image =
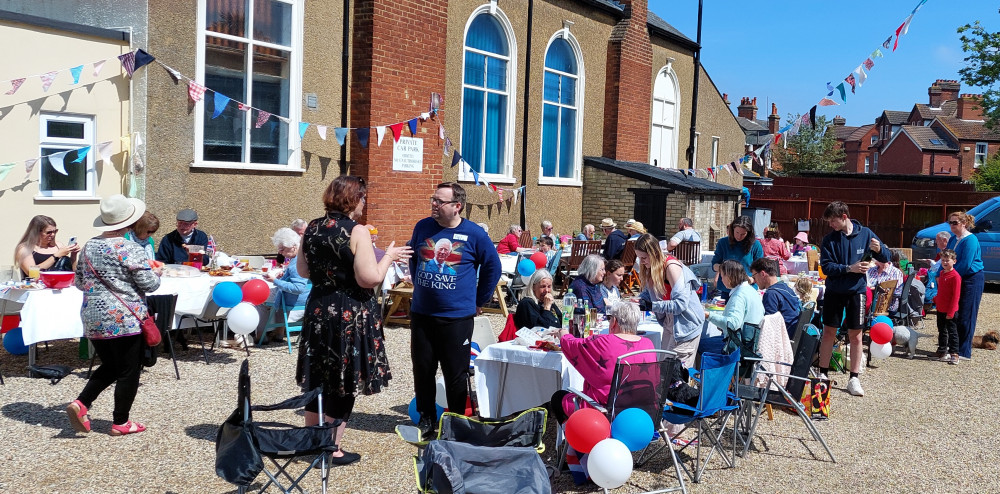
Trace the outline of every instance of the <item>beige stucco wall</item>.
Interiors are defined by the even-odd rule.
[[[15,167],[0,184],[0,206],[6,227],[0,239],[0,265],[12,264],[15,246],[33,215],[51,216],[59,226],[58,242],[65,243],[75,235],[81,243],[98,233],[91,225],[99,212],[98,201],[103,197],[125,192],[124,175],[127,160],[119,137],[129,135],[129,82],[115,57],[129,51],[128,43],[15,23],[0,22],[0,46],[8,47],[3,56],[3,74],[11,78],[28,77],[15,95],[3,95],[10,87],[0,89],[0,133],[3,137],[3,145],[0,149],[0,163],[15,162]],[[40,161],[26,178],[24,163],[26,159],[40,157],[40,129],[39,114],[48,112],[95,116],[93,145],[112,140],[113,156],[110,163],[98,163],[99,155],[93,147],[87,159],[96,164],[97,180],[96,198],[54,200],[38,197],[41,166],[49,166]],[[55,70],[61,70],[48,92],[43,92],[38,75]],[[84,68],[78,85],[74,85],[68,69],[83,64]],[[92,62],[109,58],[99,76],[93,76]]]
[[[203,100],[195,109],[189,103],[185,82],[176,85],[164,70],[154,66],[149,80],[148,207],[161,218],[159,237],[174,229],[175,215],[179,209],[190,207],[199,211],[199,228],[215,236],[221,250],[231,253],[262,253],[275,251],[269,239],[276,229],[290,224],[294,218],[312,219],[323,215],[322,192],[332,179],[340,174],[340,148],[334,136],[333,127],[341,126],[341,43],[342,3],[338,1],[305,2],[303,46],[302,100],[290,104],[302,106],[302,121],[330,127],[325,142],[311,125],[301,143],[303,172],[286,172],[192,168],[195,150],[194,133],[195,111],[202,111]],[[150,0],[150,52],[188,77],[194,77],[196,69],[198,2],[175,2],[164,0]],[[306,109],[304,98],[308,92],[318,96],[318,109]]]

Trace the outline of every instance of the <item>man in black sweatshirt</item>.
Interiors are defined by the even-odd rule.
[[[794,338],[796,328],[798,324],[801,310],[801,303],[795,292],[788,284],[781,282],[778,277],[779,271],[778,261],[765,257],[754,260],[750,267],[753,280],[761,290],[765,290],[762,296],[765,315],[776,313],[781,313],[790,339]]]

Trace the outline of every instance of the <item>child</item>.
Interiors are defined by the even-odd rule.
[[[958,335],[956,322],[954,316],[958,309],[961,281],[959,274],[953,269],[956,259],[956,252],[951,249],[945,249],[940,253],[941,269],[938,279],[938,293],[934,300],[937,308],[938,348],[934,358],[954,365],[959,364],[958,347]]]
[[[804,276],[799,277],[794,286],[796,294],[798,295],[803,305],[811,301],[812,297],[813,284],[809,278]]]

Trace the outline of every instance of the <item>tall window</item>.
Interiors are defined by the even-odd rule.
[[[864,161],[864,173],[870,173],[870,158],[865,156]]]
[[[976,144],[975,151],[974,166],[978,167],[985,164],[987,158],[988,150],[988,146],[986,142],[977,142]]]
[[[510,162],[512,129],[510,128],[513,118],[510,112],[514,105],[511,96],[512,76],[512,48],[507,34],[499,18],[485,10],[475,16],[469,25],[465,39],[462,114],[462,135],[461,150],[464,158],[474,170],[494,179],[512,177]]]
[[[879,152],[874,152],[873,155],[873,171],[874,173],[878,173]]]
[[[290,165],[290,149],[294,148],[290,139],[297,139],[301,85],[301,0],[200,0],[205,15],[200,44],[203,66],[199,67],[204,85],[213,91],[206,91],[199,115],[201,133],[197,152],[200,161],[216,165]],[[241,111],[238,102],[274,115],[257,128],[258,111]],[[229,97],[231,102],[215,117],[216,98]],[[277,116],[291,121],[278,120]]]
[[[711,145],[711,159],[710,166],[715,167],[718,163],[719,146],[720,138],[713,135]]]
[[[553,40],[548,49],[545,58],[543,89],[542,140],[541,153],[541,179],[557,179],[578,180],[578,164],[580,160],[578,155],[580,104],[580,73],[577,55],[569,41],[564,37],[558,37]]]
[[[92,148],[80,162],[74,162],[79,158],[78,149],[88,146],[94,146],[94,117],[62,114],[41,114],[40,119],[40,156],[44,156],[40,162],[39,195],[45,197],[74,198],[91,198],[95,196],[96,176],[94,157],[98,150]],[[58,154],[69,150],[60,161]]]
[[[652,125],[650,143],[650,164],[663,168],[677,168],[677,143],[678,135],[676,127],[678,119],[679,94],[675,74],[669,66],[661,70],[657,75],[654,85],[652,115]]]

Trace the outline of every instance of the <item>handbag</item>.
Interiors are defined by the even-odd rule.
[[[109,292],[117,298],[132,314],[140,323],[142,335],[146,344],[151,347],[155,347],[161,343],[162,339],[159,328],[156,324],[155,320],[150,314],[147,307],[147,317],[141,318],[113,291],[111,287],[98,273],[85,254],[84,259],[88,267],[101,283],[105,285]]]
[[[810,378],[810,382],[808,386],[804,387],[801,401],[806,413],[810,415],[814,420],[822,420],[829,419],[830,413],[831,398],[830,393],[830,381],[817,378]]]

